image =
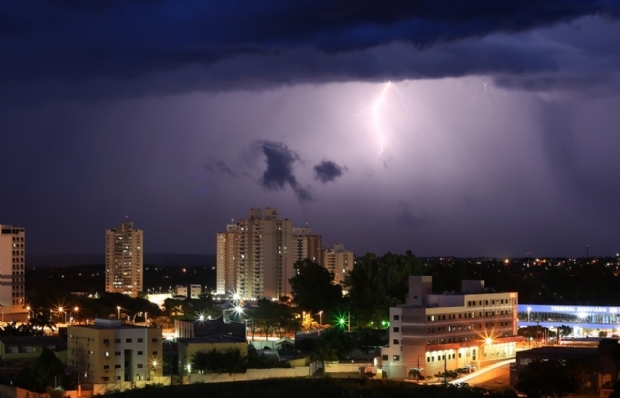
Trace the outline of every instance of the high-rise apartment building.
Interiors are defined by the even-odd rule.
[[[312,230],[306,223],[306,226],[302,228],[293,228],[292,232],[293,234],[293,250],[294,262],[301,261],[308,259],[323,266],[322,245],[322,239],[321,235],[315,235]]]
[[[293,229],[291,220],[278,218],[278,210],[274,208],[250,209],[248,220],[241,220],[236,224],[228,224],[226,232],[217,234],[217,294],[224,294],[235,292],[243,298],[249,299],[258,298],[276,298],[292,294],[289,279],[294,276],[293,266],[295,261],[293,246]]]
[[[132,222],[125,221],[119,225],[117,229],[106,230],[106,292],[112,292],[126,294],[132,297],[137,297],[139,293],[143,288],[143,231],[134,229]]]
[[[0,305],[4,307],[14,305],[25,305],[25,229],[8,225],[0,225]]]
[[[325,268],[334,275],[334,283],[339,283],[344,280],[345,275],[353,269],[354,261],[354,254],[346,249],[343,244],[339,243],[340,244],[335,244],[333,248],[325,250],[323,254]]]

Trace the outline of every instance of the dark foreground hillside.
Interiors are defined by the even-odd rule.
[[[143,389],[129,390],[122,393],[106,394],[107,397],[131,398],[164,397],[202,398],[206,397],[231,398],[265,397],[274,398],[326,398],[330,397],[349,398],[409,398],[413,396],[421,398],[475,398],[479,397],[494,398],[516,398],[516,394],[510,391],[506,392],[498,392],[476,388],[466,388],[435,386],[420,386],[410,383],[383,381],[354,380],[332,379],[276,379],[247,382],[200,384],[157,387],[148,387]]]

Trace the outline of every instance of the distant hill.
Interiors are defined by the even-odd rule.
[[[27,256],[27,267],[50,267],[73,266],[96,264],[105,264],[105,255],[101,254],[33,254]],[[165,253],[161,254],[144,254],[144,264],[149,265],[184,266],[215,266],[216,262],[215,255],[206,254],[186,254]]]

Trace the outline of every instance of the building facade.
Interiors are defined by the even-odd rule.
[[[25,306],[25,229],[8,225],[0,225],[0,305],[5,307],[12,306]]]
[[[345,249],[344,245],[340,243],[341,244],[335,244],[332,249],[325,250],[323,255],[324,259],[324,265],[327,270],[334,275],[334,283],[339,283],[344,280],[345,275],[353,269],[354,261],[354,254],[351,252]]]
[[[447,292],[432,294],[432,276],[410,276],[408,297],[406,306],[390,308],[389,346],[382,349],[382,369],[392,378],[408,378],[414,370],[424,377],[431,376],[446,370],[452,370],[469,365],[479,366],[482,361],[513,357],[515,353],[518,297],[516,292],[499,293],[484,287],[484,280],[463,280],[461,293]]]
[[[128,295],[132,297],[138,297],[139,293],[143,290],[143,231],[134,228],[132,222],[126,221],[120,224],[118,228],[106,231],[106,292],[120,293]]]
[[[294,258],[292,247],[293,241],[292,220],[278,218],[278,209],[272,208],[250,209],[248,220],[241,220],[235,225],[228,225],[226,232],[217,234],[217,263],[216,267],[217,281],[217,294],[227,294],[235,291],[243,299],[272,298],[291,295],[291,290],[289,280],[293,275]],[[234,277],[234,284],[230,279]]]
[[[562,325],[568,326],[573,328],[572,337],[598,337],[601,332],[605,333],[610,336],[615,335],[620,335],[620,307],[606,306],[570,305],[571,304],[559,305],[540,304],[542,305],[518,305],[518,323],[519,327],[535,326],[541,326],[553,330]]]
[[[163,361],[163,345],[162,330],[155,327],[142,327],[130,325],[122,325],[119,320],[95,319],[94,325],[78,326],[72,325],[68,327],[67,353],[67,370],[83,383],[104,384],[123,382],[155,381],[162,377]]]
[[[293,244],[292,251],[293,249],[294,263],[308,259],[322,266],[323,266],[322,243],[322,239],[321,235],[315,235],[312,230],[306,223],[306,226],[302,228],[293,228]]]

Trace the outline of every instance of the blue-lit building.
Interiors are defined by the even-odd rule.
[[[538,325],[552,329],[562,325],[573,327],[573,337],[598,336],[599,332],[607,332],[608,336],[616,335],[620,335],[620,307],[598,306],[560,305],[535,305],[519,304],[517,309],[518,313],[518,327],[534,326]]]

